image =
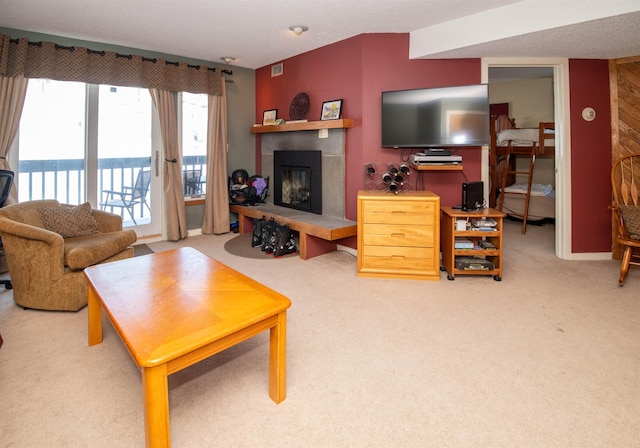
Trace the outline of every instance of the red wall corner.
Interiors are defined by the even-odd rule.
[[[571,172],[572,238],[571,245],[573,253],[606,252],[611,251],[612,219],[608,208],[611,203],[611,194],[610,173],[612,150],[608,60],[579,60],[569,60],[571,138]],[[596,112],[596,118],[592,121],[585,121],[582,116],[582,110],[587,107],[592,107]]]

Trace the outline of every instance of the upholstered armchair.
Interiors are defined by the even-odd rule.
[[[132,244],[137,240],[134,230],[122,230],[122,217],[108,212],[92,209],[89,203],[76,206],[61,204],[55,200],[41,200],[12,204],[0,209],[0,231],[13,288],[14,302],[26,308],[77,311],[86,305],[88,300],[87,284],[82,272],[87,266],[133,257]]]

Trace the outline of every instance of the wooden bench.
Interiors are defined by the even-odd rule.
[[[230,205],[230,211],[238,214],[239,233],[252,232],[254,227],[253,221],[255,218],[259,219],[263,217],[268,220],[272,218],[280,224],[288,224],[290,228],[299,233],[299,250],[300,258],[307,259],[336,250],[338,243],[345,245],[354,244],[357,233],[357,223],[353,221],[305,212],[266,203],[254,206]]]

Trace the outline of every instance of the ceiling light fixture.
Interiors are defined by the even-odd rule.
[[[222,59],[226,64],[230,64],[231,62],[235,61],[235,59],[234,57],[224,56],[225,57],[221,57],[221,61]]]
[[[308,27],[306,26],[301,25],[297,25],[295,26],[290,26],[289,29],[290,30],[295,34],[298,36],[300,35],[308,30]]]

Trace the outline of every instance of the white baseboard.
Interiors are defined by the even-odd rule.
[[[337,244],[337,250],[342,251],[344,251],[354,256],[355,257],[357,257],[357,250],[350,247]]]
[[[571,253],[568,259],[569,260],[594,261],[599,260],[612,260],[612,252],[600,252],[596,253]]]

